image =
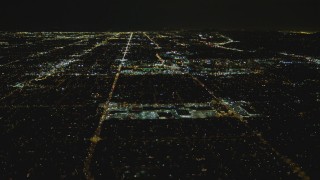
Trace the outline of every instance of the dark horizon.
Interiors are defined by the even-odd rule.
[[[190,0],[170,2],[169,0],[163,0],[160,2],[155,2],[143,0],[133,1],[114,1],[94,2],[49,2],[15,2],[3,3],[0,8],[0,31],[17,31],[21,30],[30,31],[121,31],[183,29],[206,29],[229,30],[295,30],[320,31],[320,24],[318,20],[320,13],[319,3],[315,0],[298,1],[300,0],[262,1],[244,0],[236,2],[217,0],[213,1],[205,0],[200,0],[196,1]]]

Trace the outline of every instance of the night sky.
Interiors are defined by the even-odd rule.
[[[13,1],[1,2],[0,9],[0,30],[67,30],[71,31],[94,30],[154,30],[192,28],[201,29],[205,28],[222,29],[250,29],[273,30],[320,30],[320,5],[319,0],[113,0],[87,1],[67,0],[63,2],[55,1],[43,1],[39,2],[31,0],[17,1]]]

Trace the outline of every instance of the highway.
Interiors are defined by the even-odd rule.
[[[101,140],[100,136],[101,132],[101,128],[103,124],[103,122],[107,119],[109,112],[109,105],[113,95],[115,88],[117,84],[118,79],[120,75],[122,67],[122,63],[121,62],[118,66],[117,72],[114,79],[111,89],[110,93],[109,93],[107,101],[104,103],[103,107],[103,111],[101,116],[99,122],[98,126],[94,133],[94,134],[90,139],[91,142],[89,147],[88,149],[87,156],[84,162],[84,167],[83,171],[85,175],[86,179],[93,179],[90,169],[91,164],[93,155],[95,151],[97,143]],[[134,33],[130,33],[130,38],[129,36],[128,41],[121,60],[122,62],[126,57],[126,56],[129,51],[130,46],[133,34]]]

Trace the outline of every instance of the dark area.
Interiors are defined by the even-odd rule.
[[[144,0],[129,0],[117,1],[119,0],[87,1],[11,1],[7,0],[1,2],[0,11],[0,30],[59,31],[107,31],[112,30],[119,31],[142,30],[184,29],[199,29],[206,28],[227,29],[244,29],[277,30],[281,29],[286,30],[319,30],[320,26],[318,19],[320,15],[320,5],[318,0],[265,0],[261,1],[247,0],[234,1],[228,0],[177,0],[173,1],[169,0],[154,1]]]

